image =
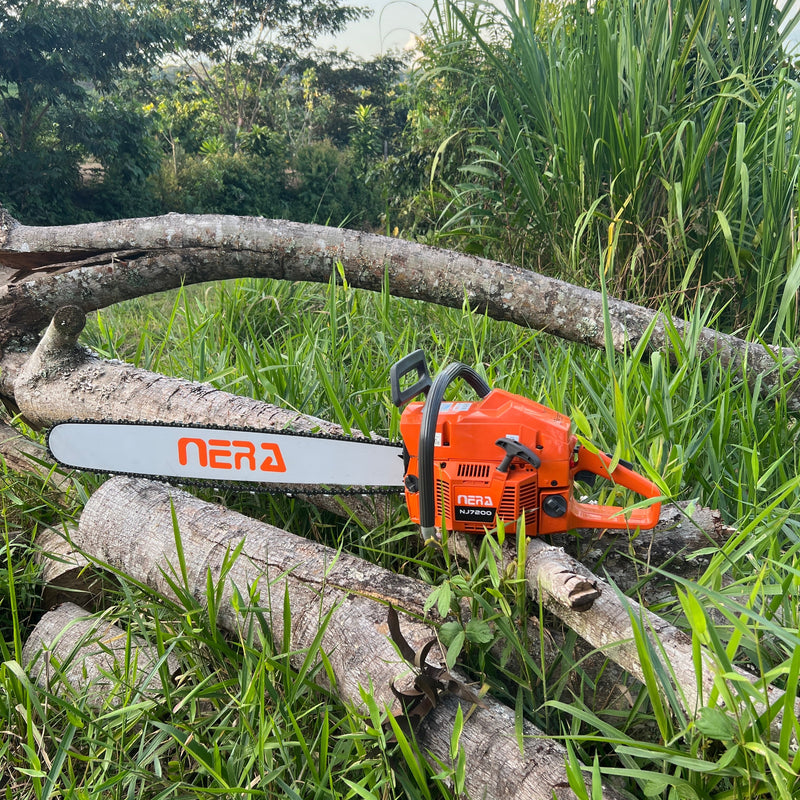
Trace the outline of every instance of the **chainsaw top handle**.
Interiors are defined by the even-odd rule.
[[[436,537],[434,474],[434,448],[437,420],[446,389],[456,378],[463,378],[476,392],[480,398],[486,397],[491,391],[491,387],[472,367],[456,361],[442,370],[431,383],[424,407],[419,436],[418,458],[420,526],[423,542]]]

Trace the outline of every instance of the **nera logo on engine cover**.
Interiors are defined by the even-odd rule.
[[[456,521],[469,522],[478,522],[488,524],[493,522],[496,512],[496,508],[492,504],[492,498],[488,495],[475,495],[459,494],[456,500],[456,504],[454,508],[454,518]]]

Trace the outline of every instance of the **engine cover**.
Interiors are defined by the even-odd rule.
[[[570,419],[527,398],[496,389],[478,402],[445,402],[440,405],[434,447],[434,481],[437,523],[452,531],[482,533],[502,520],[507,531],[515,532],[518,519],[525,513],[526,532],[531,535],[565,529],[562,524],[552,524],[558,517],[542,520],[542,503],[545,497],[557,495],[563,499],[549,502],[552,510],[568,507],[576,438],[570,435]],[[408,452],[405,496],[412,521],[419,522],[419,497],[416,477],[419,435],[425,403],[418,402],[407,405],[401,419],[401,434]]]

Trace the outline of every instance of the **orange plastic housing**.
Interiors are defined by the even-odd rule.
[[[442,402],[439,410],[434,447],[434,487],[436,498],[436,524],[450,531],[482,533],[502,520],[507,532],[515,532],[518,519],[524,514],[526,535],[553,534],[576,528],[634,529],[655,527],[659,518],[660,502],[628,511],[620,507],[580,503],[572,495],[577,473],[597,475],[650,499],[661,496],[655,485],[622,463],[609,473],[611,458],[601,453],[595,454],[578,445],[568,418],[537,402],[496,388],[477,402]],[[408,452],[405,497],[411,519],[419,523],[418,449],[424,402],[413,402],[406,407],[401,416],[401,435]]]

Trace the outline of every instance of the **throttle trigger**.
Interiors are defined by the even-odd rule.
[[[495,444],[503,449],[506,454],[503,460],[497,468],[498,472],[507,472],[514,458],[519,458],[537,469],[541,466],[541,459],[533,450],[516,440],[509,437],[504,437],[497,440]]]
[[[590,488],[594,488],[596,481],[597,475],[594,473],[587,470],[580,470],[574,474],[574,479],[586,483]]]

